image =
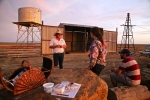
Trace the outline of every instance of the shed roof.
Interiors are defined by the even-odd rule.
[[[96,26],[92,26],[86,25],[72,24],[64,23],[60,23],[59,25],[60,27],[64,27],[65,29],[65,31],[81,31],[85,32],[86,31],[91,31],[89,30],[93,27],[98,27]],[[103,28],[99,28],[102,29],[103,31]]]

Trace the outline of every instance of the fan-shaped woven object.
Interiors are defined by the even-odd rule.
[[[49,63],[47,64],[46,62],[46,66],[51,67],[48,69],[46,69],[46,71],[48,74],[47,73],[45,77],[45,71],[41,71],[40,69],[34,68],[31,67],[29,62],[25,60],[23,60],[21,64],[21,67],[20,67],[13,72],[11,76],[10,74],[9,80],[4,79],[2,76],[1,68],[0,71],[0,83],[9,91],[13,92],[14,95],[16,95],[26,91],[30,90],[39,86],[45,83],[47,78],[49,75],[51,71],[51,69],[52,63],[50,62],[50,65]],[[51,59],[50,58],[47,62],[51,61]],[[44,66],[43,68],[45,68]]]
[[[20,76],[20,77],[17,81],[14,87],[15,87],[14,90],[14,95],[16,95],[29,90],[37,87],[41,85],[46,82],[46,79],[43,72],[38,69],[34,68],[33,68],[25,72],[24,73],[24,74]]]

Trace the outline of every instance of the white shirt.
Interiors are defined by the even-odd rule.
[[[62,38],[59,40],[55,38],[53,38],[50,42],[50,46],[62,45],[66,45],[65,40]],[[64,48],[54,48],[53,51],[55,53],[63,53],[64,52]]]

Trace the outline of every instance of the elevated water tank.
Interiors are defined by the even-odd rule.
[[[41,10],[33,7],[21,7],[23,8],[19,8],[18,11],[18,22],[33,22],[41,24]]]

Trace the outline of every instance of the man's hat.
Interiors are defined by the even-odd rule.
[[[118,52],[120,54],[125,54],[130,55],[130,51],[127,49],[123,49]]]
[[[64,35],[63,34],[63,32],[62,34],[60,30],[57,30],[55,34],[54,32],[54,36],[56,36],[56,34]]]

